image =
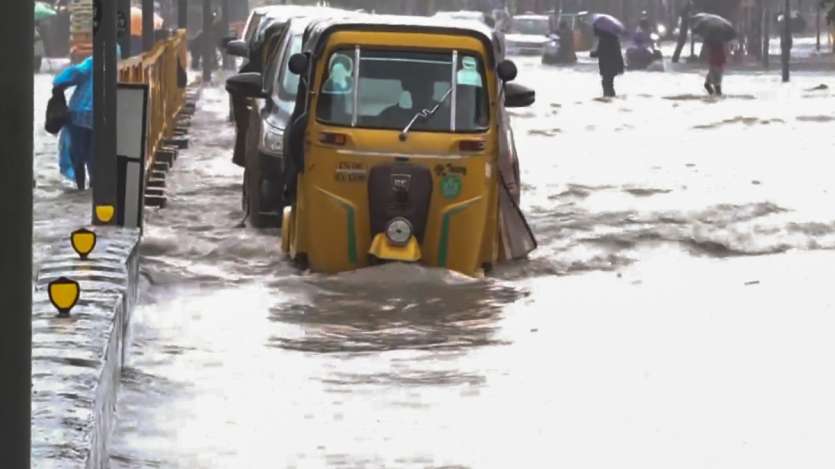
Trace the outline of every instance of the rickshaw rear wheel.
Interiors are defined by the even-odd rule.
[[[307,255],[304,253],[298,253],[295,257],[291,258],[294,266],[298,269],[303,271],[309,269],[309,263]]]
[[[483,263],[481,267],[484,274],[485,275],[490,275],[492,272],[494,267],[492,263],[486,262],[487,263]]]

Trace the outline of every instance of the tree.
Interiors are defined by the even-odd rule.
[[[829,9],[826,15],[826,19],[828,26],[835,22],[835,0],[822,0],[820,4],[822,9]]]

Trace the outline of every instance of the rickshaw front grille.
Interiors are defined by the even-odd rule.
[[[372,237],[379,233],[384,233],[388,222],[396,217],[406,218],[413,226],[415,236],[419,243],[423,241],[432,193],[433,184],[432,175],[429,169],[408,163],[395,163],[376,166],[370,170],[368,184],[370,223]]]

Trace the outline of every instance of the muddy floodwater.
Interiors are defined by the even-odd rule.
[[[534,107],[512,111],[524,185],[523,207],[541,245],[528,261],[502,266],[489,279],[475,280],[431,269],[391,265],[335,276],[299,272],[280,257],[278,231],[241,228],[241,170],[230,163],[234,131],[227,120],[228,102],[221,85],[205,89],[192,125],[190,149],[182,153],[169,179],[169,207],[149,211],[142,249],[143,300],[134,317],[129,362],[123,378],[111,458],[112,468],[574,468],[822,468],[835,466],[835,332],[833,282],[835,275],[835,136],[835,82],[829,73],[794,73],[791,84],[781,84],[776,74],[730,73],[726,78],[724,99],[705,98],[700,74],[633,72],[617,79],[618,99],[601,101],[599,77],[591,64],[554,69],[523,58],[518,81],[538,90]],[[43,135],[39,145],[36,231],[44,243],[64,233],[47,229],[51,220],[68,218],[85,197],[66,190],[54,166],[54,138]],[[48,75],[38,75],[43,97],[48,97]]]

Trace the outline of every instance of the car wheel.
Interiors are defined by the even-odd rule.
[[[261,205],[262,207],[260,182],[261,176],[260,172],[248,166],[244,174],[245,184],[244,193],[249,223],[253,228],[266,228],[271,226],[270,217],[263,215],[260,211]]]

